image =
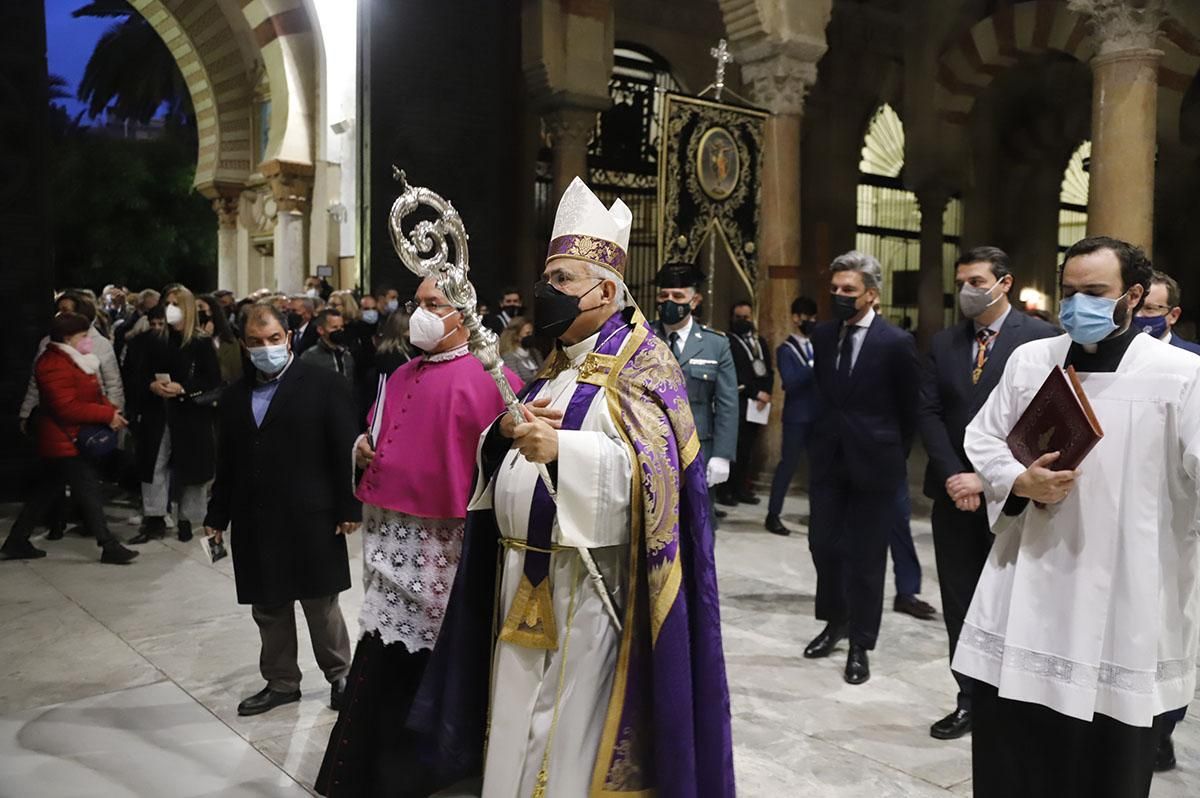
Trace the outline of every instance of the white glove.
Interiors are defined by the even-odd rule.
[[[706,478],[709,487],[723,483],[728,480],[730,472],[730,460],[719,457],[713,457],[708,461]]]

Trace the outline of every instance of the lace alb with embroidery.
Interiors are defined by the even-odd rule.
[[[402,643],[409,652],[432,649],[439,633],[460,556],[464,527],[463,519],[437,519],[421,518],[367,504],[364,508],[363,537],[364,597],[360,615],[360,630],[364,634],[376,631],[385,644]]]
[[[1004,669],[1026,672],[1044,680],[1063,683],[1091,690],[1108,689],[1122,692],[1147,695],[1154,691],[1156,683],[1183,679],[1197,666],[1194,659],[1158,661],[1155,671],[1136,670],[1107,662],[1092,665],[1007,644],[1002,636],[988,632],[968,623],[963,626],[959,644],[978,651],[998,663]]]

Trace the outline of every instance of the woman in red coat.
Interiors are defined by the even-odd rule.
[[[107,425],[116,431],[128,425],[120,413],[102,394],[97,376],[100,361],[91,351],[87,319],[75,313],[62,313],[51,322],[50,344],[36,362],[34,371],[40,394],[40,408],[36,424],[37,453],[57,471],[58,479],[42,479],[35,487],[0,550],[0,557],[7,559],[33,559],[45,556],[45,552],[33,546],[29,540],[33,527],[60,494],[62,482],[67,483],[83,517],[84,526],[102,548],[101,562],[125,565],[139,554],[123,546],[108,528],[104,516],[99,480],[93,467],[79,452],[75,440],[85,426]]]

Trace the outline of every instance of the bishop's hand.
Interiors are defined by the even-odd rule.
[[[521,406],[526,421],[516,424],[512,429],[512,438],[517,449],[528,461],[537,464],[547,464],[558,459],[558,429],[562,423],[538,416],[530,406]],[[561,411],[551,411],[557,413],[561,416]]]
[[[543,420],[556,430],[561,428],[561,422],[564,414],[562,410],[549,408],[551,400],[547,398],[541,398],[523,406],[524,409],[529,411],[537,418]],[[511,413],[505,413],[500,420],[500,431],[503,436],[510,439],[515,439],[514,430],[519,424]]]
[[[1065,499],[1072,489],[1079,474],[1079,470],[1051,470],[1049,466],[1060,458],[1060,452],[1051,452],[1043,455],[1036,460],[1014,481],[1012,491],[1017,496],[1030,499],[1037,503],[1045,505],[1057,503]]]

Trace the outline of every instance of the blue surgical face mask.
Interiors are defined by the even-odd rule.
[[[276,374],[286,366],[290,355],[288,345],[284,344],[270,345],[260,347],[248,348],[249,357],[253,366],[265,375],[270,376]]]
[[[1166,315],[1145,317],[1141,316],[1135,317],[1133,324],[1138,329],[1149,334],[1155,338],[1161,339],[1166,334],[1169,327]]]
[[[1127,296],[1127,293],[1116,299],[1076,293],[1062,301],[1060,311],[1060,321],[1064,329],[1075,343],[1084,345],[1095,344],[1109,336],[1118,326],[1114,318],[1116,305]]]
[[[379,314],[377,310],[373,309],[367,309],[362,311],[362,319],[366,324],[371,325],[377,324],[379,319]]]
[[[394,313],[399,309],[399,303],[397,299],[388,300],[385,306],[387,311],[389,314]]]

